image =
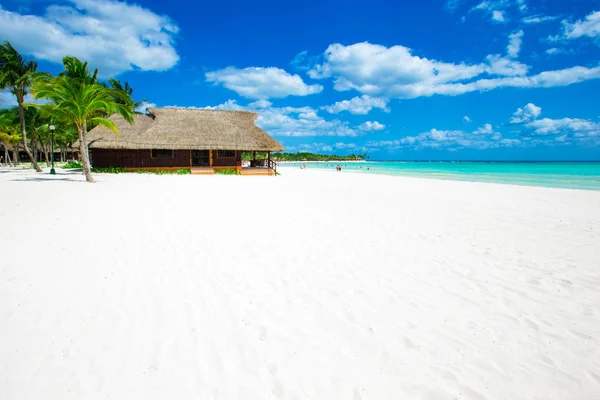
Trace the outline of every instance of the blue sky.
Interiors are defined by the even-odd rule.
[[[287,151],[309,151],[343,154],[366,152],[373,159],[479,159],[569,160],[600,159],[600,0],[492,0],[352,1],[239,1],[217,2],[74,0],[70,1],[4,0],[0,1],[0,40],[9,40],[21,52],[39,61],[41,69],[58,73],[62,56],[69,54],[88,60],[105,76],[114,76],[133,85],[136,99],[148,99],[149,105],[250,110],[260,112],[256,123],[284,144]],[[0,107],[13,104],[9,94],[0,92]]]

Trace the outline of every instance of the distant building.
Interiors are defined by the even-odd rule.
[[[133,171],[140,170],[168,170],[189,169],[194,173],[205,173],[210,174],[219,169],[234,169],[243,174],[275,174],[275,165],[270,158],[270,153],[282,151],[283,146],[254,124],[258,114],[253,112],[174,108],[148,108],[149,114],[135,114],[135,124],[131,125],[119,115],[114,115],[110,118],[117,126],[119,135],[104,127],[97,126],[88,133],[87,138],[92,166],[97,168],[118,167]],[[242,168],[241,152],[267,152],[267,160],[256,161],[251,164],[254,168]]]

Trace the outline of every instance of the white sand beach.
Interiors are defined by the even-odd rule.
[[[280,177],[111,175],[96,175],[98,184],[85,184],[83,176],[60,171],[58,176],[2,168],[0,178],[0,399],[375,399],[523,399],[590,400],[600,398],[600,192],[447,181],[293,169],[283,169]]]

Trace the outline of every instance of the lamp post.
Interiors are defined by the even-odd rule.
[[[55,127],[54,125],[50,125],[49,128],[51,132],[51,162],[52,164],[50,172],[51,175],[55,175],[56,173],[54,167],[54,133]]]

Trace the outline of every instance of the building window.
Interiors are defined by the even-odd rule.
[[[235,157],[235,151],[231,150],[218,150],[217,158]]]
[[[173,158],[173,150],[167,150],[157,149],[153,149],[152,152],[152,158]]]

